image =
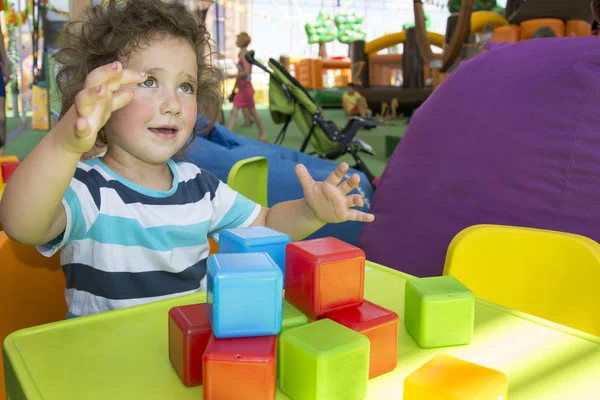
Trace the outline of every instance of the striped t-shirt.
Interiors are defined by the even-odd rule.
[[[218,233],[224,229],[249,226],[259,214],[261,206],[237,193],[210,173],[190,163],[167,162],[174,176],[171,191],[157,191],[144,188],[119,176],[98,159],[79,164],[62,202],[66,212],[66,228],[63,234],[48,244],[39,247],[40,252],[49,257],[61,248],[61,264],[66,277],[66,299],[70,314],[80,316],[136,305],[194,292],[205,289],[206,262],[209,252],[207,237],[218,239]]]

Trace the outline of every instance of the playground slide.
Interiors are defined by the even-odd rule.
[[[493,12],[487,11],[472,12],[471,21],[471,33],[479,32],[485,25],[491,25],[497,27],[509,25],[509,22],[503,17]],[[367,55],[376,53],[379,51],[394,45],[405,42],[406,37],[406,33],[404,31],[386,35],[385,35],[365,44],[365,52]],[[444,35],[431,32],[427,32],[428,37],[431,44],[437,47],[442,48],[444,44]]]
[[[486,25],[491,25],[496,28],[497,27],[505,26],[510,24],[509,21],[500,15],[493,12],[487,11],[480,11],[472,13],[471,19],[471,34],[479,32]]]
[[[365,43],[365,52],[367,55],[376,53],[381,50],[400,43],[404,43],[406,36],[406,31],[385,35],[372,41]],[[431,32],[427,32],[428,37],[432,45],[442,48],[444,41],[444,37],[443,35]]]

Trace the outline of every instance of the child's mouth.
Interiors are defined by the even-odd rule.
[[[177,134],[177,130],[173,128],[149,128],[150,131],[159,137],[168,139],[172,138]]]

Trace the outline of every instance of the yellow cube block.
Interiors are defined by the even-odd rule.
[[[508,400],[508,378],[504,373],[447,355],[438,355],[405,378],[403,400]]]

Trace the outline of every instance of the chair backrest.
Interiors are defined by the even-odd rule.
[[[47,258],[38,253],[34,247],[21,245],[8,238],[4,232],[0,230],[0,342],[3,342],[7,335],[18,330],[64,319],[67,311],[64,296],[65,281],[60,266],[59,255]],[[5,400],[3,363],[0,363],[0,400]]]
[[[228,175],[227,184],[239,193],[263,206],[268,206],[268,161],[266,157],[253,157],[241,160],[234,164]],[[210,254],[214,254],[218,253],[218,243],[209,238],[210,250]]]
[[[473,291],[477,297],[520,311],[589,333],[600,336],[600,244],[584,236],[547,230],[496,225],[476,225],[465,229],[455,236],[448,249],[443,275],[453,275]]]
[[[235,163],[229,172],[227,180],[227,184],[239,193],[263,206],[268,206],[268,161],[266,157],[253,157],[241,160]]]

